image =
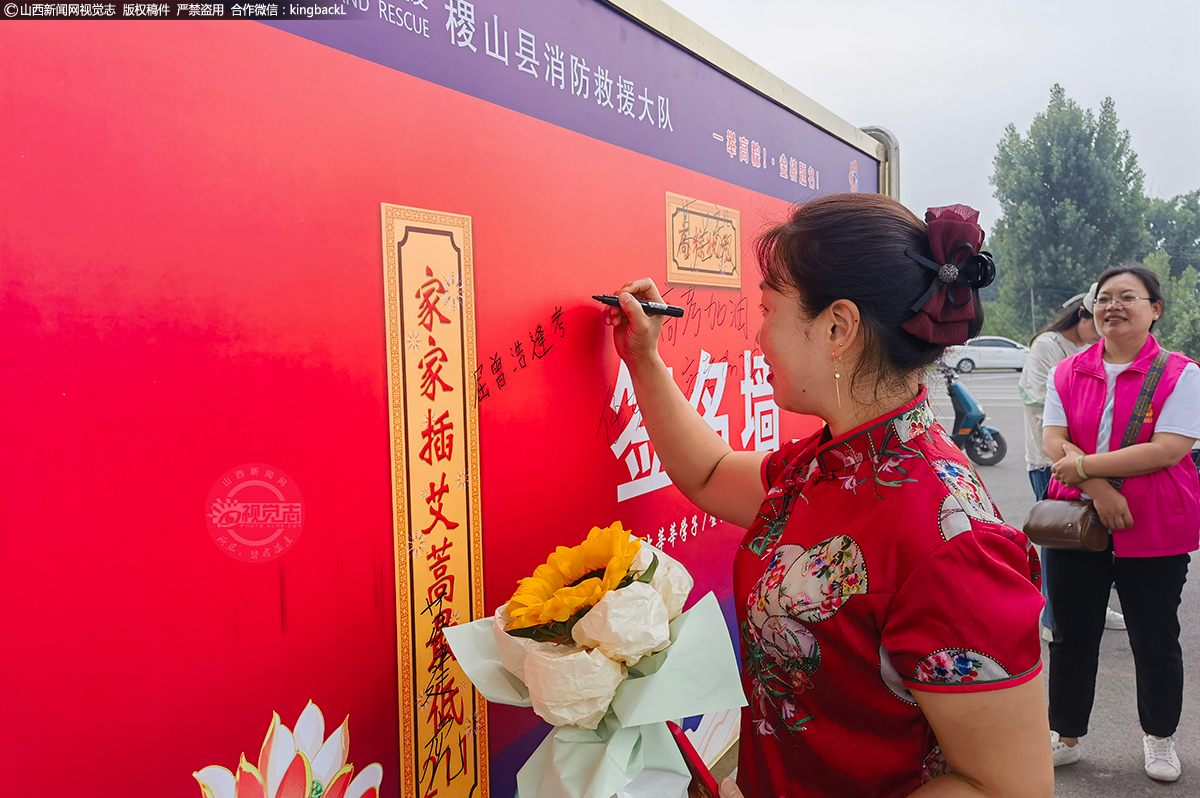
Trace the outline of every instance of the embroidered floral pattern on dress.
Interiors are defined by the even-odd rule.
[[[1036,637],[1016,639],[990,620],[1020,612],[1034,618],[1036,589],[1008,576],[1006,568],[1021,576],[1025,565],[1003,536],[1023,544],[1023,534],[992,521],[999,515],[977,475],[932,416],[923,394],[911,403],[834,440],[828,428],[771,456],[764,467],[768,499],[735,555],[734,578],[744,690],[749,702],[745,731],[754,741],[757,756],[742,764],[747,780],[761,796],[842,794],[847,783],[890,784],[902,769],[905,793],[948,770],[915,697],[924,691],[970,691],[1011,684],[1037,666],[1040,651]],[[998,556],[995,563],[955,554],[976,537]],[[844,756],[832,756],[809,735],[845,734]],[[886,724],[860,723],[866,715],[889,718]]]
[[[971,531],[971,521],[959,500],[954,496],[947,496],[942,503],[938,516],[939,529],[943,538],[948,541],[960,534]]]
[[[899,438],[906,443],[936,428],[941,429],[927,401],[923,401],[911,409],[893,419],[893,425]]]
[[[857,486],[866,479],[858,480],[858,472],[865,459],[863,454],[857,450],[847,446],[845,451],[834,448],[830,452],[842,462],[841,473],[836,475],[837,480],[841,483],[842,489],[857,494]]]
[[[766,498],[757,515],[757,519],[765,522],[755,538],[743,546],[757,555],[761,557],[773,547],[784,531],[797,498],[809,501],[802,491],[818,472],[818,461],[814,457],[803,470],[803,476],[799,476],[802,469],[794,466],[789,468],[785,475],[785,487],[773,486],[768,492]]]
[[[761,630],[768,618],[774,615],[787,615],[780,600],[780,587],[787,572],[804,552],[802,547],[789,544],[785,544],[778,547],[772,555],[754,590],[750,593],[748,605],[748,617],[755,632]]]
[[[952,460],[934,460],[930,464],[939,478],[961,505],[963,509],[970,518],[989,523],[1002,523],[1000,518],[983,484],[971,466],[964,462]]]
[[[806,550],[784,576],[779,589],[779,604],[785,612],[807,622],[819,622],[830,619],[853,594],[867,593],[867,571],[861,549],[853,539],[845,535],[839,535]]]
[[[921,683],[939,685],[999,681],[1010,677],[1008,670],[995,660],[979,652],[960,648],[950,648],[941,650],[929,655],[918,664],[914,674],[914,680]]]
[[[809,677],[819,669],[821,656],[819,645],[811,632],[798,621],[782,616],[771,616],[761,628],[752,630],[747,622],[741,623],[742,639],[749,643],[742,648],[742,668],[753,676],[751,710],[757,732],[765,736],[774,736],[778,727],[774,721],[779,721],[788,731],[803,731],[805,723],[814,717],[798,712],[795,698],[813,686]]]
[[[833,617],[851,596],[867,592],[867,571],[860,547],[850,536],[839,535],[807,549],[791,544],[780,545],[773,553],[756,587],[749,595],[746,622],[742,625],[743,666],[753,677],[754,719],[759,734],[775,734],[776,727],[769,718],[775,717],[789,730],[798,732],[812,717],[797,709],[795,697],[812,687],[811,678],[820,666],[821,652],[816,638],[804,624],[821,622]]]
[[[939,745],[935,745],[926,757],[923,763],[921,784],[923,784],[935,778],[948,774],[951,770],[948,764],[945,760]]]
[[[898,431],[895,418],[888,422],[865,430],[833,446],[827,446],[819,450],[817,459],[824,472],[819,478],[832,478],[846,491],[859,496],[858,488],[869,481],[873,481],[875,498],[882,498],[879,487],[894,488],[915,480],[908,461],[925,459],[919,448]],[[909,419],[900,425],[906,435],[913,430],[925,435],[927,430],[940,428],[929,412],[927,404],[923,403],[903,416]],[[869,465],[870,473],[863,474],[863,464]]]
[[[772,505],[779,505],[778,509],[772,509],[776,515],[768,515],[762,509],[758,510],[758,516],[766,521],[753,540],[743,545],[759,557],[769,550],[782,535],[787,524],[787,518],[791,516],[791,505],[794,499],[789,497],[784,492],[774,495],[767,493],[767,501],[763,503],[763,508],[772,508]]]
[[[889,448],[875,454],[871,461],[873,466],[875,485],[883,487],[900,487],[903,483],[916,481],[909,473],[910,466],[906,461],[923,459],[921,453],[912,447],[903,444],[894,448]]]

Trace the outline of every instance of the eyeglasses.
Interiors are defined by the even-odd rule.
[[[1142,297],[1130,294],[1126,294],[1118,298],[1114,297],[1101,296],[1095,299],[1094,306],[1098,308],[1110,308],[1130,306],[1135,302],[1139,300],[1150,300],[1150,297]]]

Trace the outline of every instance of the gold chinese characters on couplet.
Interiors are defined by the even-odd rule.
[[[666,199],[667,278],[669,283],[722,287],[741,288],[741,236],[740,211],[667,192]]]
[[[472,268],[471,217],[385,204],[381,204],[397,588],[397,623],[403,798],[485,798],[488,794],[486,703],[465,677],[441,635],[444,627],[484,617],[479,490],[478,418]]]

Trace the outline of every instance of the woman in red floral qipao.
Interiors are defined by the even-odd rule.
[[[964,342],[982,326],[977,291],[995,276],[974,211],[961,205],[930,210],[925,225],[899,204],[881,195],[845,194],[811,201],[759,241],[763,322],[757,337],[780,408],[824,418],[825,430],[768,455],[733,451],[702,419],[679,391],[656,350],[662,318],[645,316],[635,299],[663,301],[650,279],[629,283],[620,290],[621,308],[606,311],[618,352],[628,366],[650,438],[673,483],[703,510],[748,530],[734,561],[734,587],[748,707],[743,712],[737,785],[727,779],[721,795],[754,798],[940,796],[1051,796],[1054,782],[1041,674],[1038,617],[1042,606],[1036,553],[1021,533],[1005,525],[977,474],[933,417],[920,379],[946,346]]]

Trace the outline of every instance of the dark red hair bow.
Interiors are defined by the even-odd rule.
[[[995,278],[995,267],[990,254],[979,251],[985,234],[977,221],[979,212],[963,204],[929,209],[926,213],[927,232],[933,261],[913,250],[906,250],[906,255],[935,274],[929,288],[911,308],[916,315],[901,326],[904,330],[929,343],[944,345],[962,344],[968,339],[969,325],[976,315],[973,292],[990,284]]]

